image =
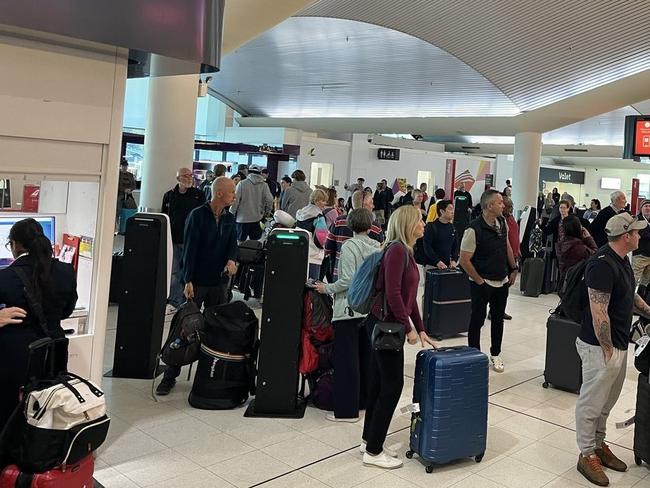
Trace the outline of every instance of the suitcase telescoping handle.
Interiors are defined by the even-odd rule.
[[[53,377],[61,371],[56,371],[57,367],[57,363],[62,366],[67,363],[67,356],[65,358],[57,358],[57,352],[64,352],[67,354],[67,345],[69,341],[66,337],[60,337],[54,338],[48,337],[44,337],[33,342],[28,345],[28,356],[27,367],[28,377],[32,379],[39,376],[47,375]],[[43,364],[41,365],[42,371],[36,375],[32,375],[32,370],[35,354],[44,349],[46,350]]]
[[[434,349],[438,352],[440,352],[453,351],[466,349],[467,346],[449,346],[445,347],[442,347]]]

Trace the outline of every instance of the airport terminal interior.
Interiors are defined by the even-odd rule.
[[[612,211],[600,230],[605,248],[614,238],[640,232],[640,248],[625,248],[620,262],[648,259],[628,289],[644,299],[650,288],[650,236],[629,226],[650,222],[650,42],[640,28],[650,22],[650,3],[627,0],[482,0],[167,0],[100,2],[23,0],[0,10],[0,277],[26,256],[15,251],[11,229],[24,218],[35,218],[52,244],[54,258],[73,267],[78,297],[73,311],[60,322],[68,338],[68,370],[101,387],[110,424],[106,439],[90,454],[96,488],[429,488],[566,488],[595,486],[580,469],[576,402],[586,391],[575,331],[560,355],[550,324],[561,312],[559,292],[571,276],[558,256],[567,212],[577,216],[578,240],[586,241],[599,212]],[[365,411],[361,405],[358,419],[340,418],[318,401],[319,382],[336,378],[334,364],[314,366],[307,382],[300,373],[308,346],[324,357],[324,344],[306,334],[317,282],[334,283],[333,269],[353,213],[367,207],[378,236],[392,236],[389,218],[400,218],[414,205],[429,230],[433,215],[450,226],[461,264],[477,255],[489,229],[502,238],[504,273],[479,285],[465,267],[462,297],[433,298],[434,268],[452,266],[418,262],[417,248],[428,243],[426,229],[415,247],[418,280],[414,298],[428,334],[443,356],[468,351],[470,315],[476,314],[476,288],[508,286],[501,352],[491,352],[495,332],[489,314],[480,335],[488,418],[461,406],[477,387],[469,368],[437,371],[436,381],[450,381],[448,389],[434,388],[425,414],[426,392],[420,343],[404,342],[403,387],[380,454],[361,453]],[[258,358],[246,372],[256,386],[242,403],[231,408],[197,405],[199,387],[219,380],[214,369],[238,356],[209,345],[206,333],[191,365],[184,365],[174,385],[160,393],[163,365],[158,356],[183,309],[191,260],[188,236],[207,241],[209,235],[187,223],[210,207],[208,223],[220,233],[197,267],[207,267],[214,254],[223,270],[209,286],[227,292],[226,301],[246,303],[232,322],[247,318],[259,324],[252,346],[240,358]],[[603,469],[612,488],[650,488],[650,418],[648,378],[634,361],[648,347],[649,322],[635,311],[623,386],[607,419],[606,442],[627,470]],[[435,452],[461,451],[480,437],[484,449],[437,461],[420,457],[419,446],[436,443]],[[511,206],[506,235],[488,221],[494,198]],[[569,374],[572,367],[580,372],[577,385],[565,389],[548,378],[552,371]],[[172,201],[194,186],[197,200],[190,209],[174,210]],[[279,396],[288,390],[293,410],[263,409]],[[304,186],[312,192],[295,213],[286,202]],[[240,211],[230,220],[225,185],[231,185]],[[269,205],[244,195],[261,180]],[[431,209],[447,201],[456,208],[451,220]],[[374,359],[385,353],[369,333],[367,352]],[[243,207],[261,212],[255,220],[241,220]],[[243,261],[243,244],[256,252],[256,261]],[[361,394],[375,378],[361,371]],[[607,290],[617,290],[626,281],[617,274]],[[477,418],[484,432],[466,438]],[[595,308],[583,309],[583,331]],[[66,462],[51,469],[66,478]],[[354,316],[349,288],[345,313]],[[461,397],[457,412],[444,403]],[[392,470],[373,462],[385,455]],[[427,415],[436,432],[423,432]],[[204,316],[220,306],[206,301]],[[0,470],[0,488],[11,485]],[[582,259],[603,251],[595,245]],[[319,221],[327,222],[325,234],[319,234]],[[229,277],[230,259],[239,272]],[[316,194],[329,200],[318,208]]]

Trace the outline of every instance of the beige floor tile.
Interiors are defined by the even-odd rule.
[[[141,486],[149,486],[156,485],[164,481],[182,476],[191,473],[200,469],[200,466],[168,448],[166,451],[152,454],[123,463],[114,467],[121,473]]]
[[[451,486],[451,488],[502,488],[503,486],[496,483],[492,481],[477,474],[473,474],[466,478]]]
[[[227,434],[221,432],[211,437],[206,437],[173,447],[175,451],[192,460],[200,466],[205,467],[224,461],[255,450],[256,449]]]
[[[570,453],[574,453],[577,462],[578,451],[575,431],[563,428],[562,428],[539,440],[540,442],[564,451]]]
[[[183,444],[203,439],[217,437],[220,433],[220,431],[195,418],[188,416],[184,416],[173,422],[156,425],[142,429],[147,434],[169,447],[174,447]]]
[[[294,468],[300,468],[330,456],[337,454],[339,450],[312,437],[303,435],[298,437],[263,448],[262,451],[275,458]]]
[[[94,474],[94,478],[106,488],[138,488],[137,484],[122,474],[116,469],[111,467],[107,467],[99,469],[96,468]]]
[[[339,488],[350,488],[360,484],[378,476],[382,473],[379,470],[369,467],[363,465],[360,458],[344,454],[333,457],[300,470],[310,476],[323,482],[332,487]]]
[[[638,484],[642,479],[630,473],[618,473],[614,471],[606,469],[606,473],[610,481],[610,486],[617,488],[630,488]],[[572,468],[563,474],[562,477],[574,483],[574,485],[592,487],[594,486],[579,473],[576,468]]]
[[[511,417],[496,425],[499,427],[505,429],[517,434],[527,437],[531,439],[538,440],[549,435],[550,434],[559,429],[559,427],[546,422],[529,417],[525,415],[516,414]]]
[[[480,472],[480,476],[487,478],[494,482],[510,488],[537,488],[541,487],[555,479],[556,475],[510,457],[497,462]]]
[[[361,440],[363,429],[361,422],[353,424],[345,423],[338,423],[334,424],[329,422],[329,426],[309,433],[308,435],[328,445],[341,450],[346,450],[359,445]]]
[[[271,479],[292,471],[290,466],[260,451],[253,451],[213,465],[208,468],[211,472],[240,488],[245,488]]]
[[[245,419],[249,422],[243,426],[228,432],[227,433],[247,444],[259,449],[275,444],[299,437],[303,437],[303,434],[273,419]]]
[[[160,403],[145,407],[122,412],[119,418],[142,430],[144,430],[168,423],[175,422],[188,418],[187,414],[171,406]]]
[[[504,454],[509,455],[533,443],[534,440],[512,432],[498,426],[488,427],[487,444],[486,457],[494,457],[495,454]]]
[[[419,486],[417,485],[395,475],[395,473],[379,468],[370,468],[381,472],[379,476],[358,485],[356,488],[414,488]],[[391,470],[396,472],[398,470]],[[402,467],[397,469],[403,469]]]
[[[577,459],[576,455],[548,445],[540,442],[537,442],[511,455],[511,457],[559,476],[575,465]]]
[[[154,488],[233,488],[233,485],[222,479],[213,473],[204,469],[198,470],[198,471],[172,478],[156,484]]]
[[[517,411],[524,411],[531,408],[537,407],[541,402],[528,399],[510,392],[509,390],[490,396],[489,400],[490,403],[511,409]]]
[[[265,488],[329,488],[328,485],[303,473],[298,471],[260,485],[258,486]]]
[[[109,443],[105,443],[98,451],[98,456],[109,465],[114,467],[120,464],[137,458],[166,450],[167,446],[141,431],[134,431],[123,435]]]
[[[424,463],[416,454],[412,459],[404,459],[404,466],[393,472],[394,475],[417,485],[423,488],[428,488],[434,485],[438,488],[446,488],[473,474],[467,469],[467,466],[473,466],[475,462],[471,459],[459,460],[453,462],[446,465],[435,465],[433,473],[427,473],[425,467],[427,463]]]

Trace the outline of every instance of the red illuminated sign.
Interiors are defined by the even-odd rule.
[[[650,156],[650,120],[637,120],[635,130],[635,147],[634,154],[641,156]]]

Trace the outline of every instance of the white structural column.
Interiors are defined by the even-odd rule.
[[[161,73],[169,72],[168,61],[153,55],[149,89],[141,192],[140,197],[140,207],[152,211],[160,211],[163,194],[175,185],[176,172],[181,166],[192,168],[194,145],[197,103],[198,79],[198,65],[196,75],[157,76]]]
[[[542,146],[542,134],[533,132],[523,132],[515,135],[513,175],[513,188],[512,195],[515,212],[522,210],[526,205],[535,206],[538,194],[538,185]]]

